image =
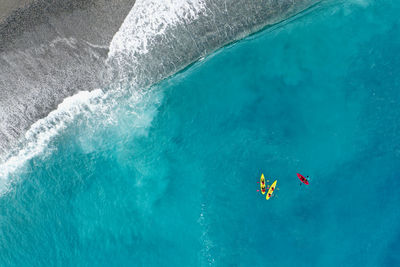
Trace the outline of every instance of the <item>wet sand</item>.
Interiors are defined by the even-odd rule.
[[[12,13],[18,9],[27,7],[27,6],[33,2],[35,1],[33,0],[1,0],[0,5],[0,24],[4,22]]]
[[[109,44],[125,18],[134,5],[135,0],[27,0],[23,1],[1,0],[0,5],[1,14],[0,33],[0,160],[2,153],[15,146],[20,138],[33,123],[45,116],[67,97],[72,95],[81,90],[89,90],[101,86],[101,79]]]

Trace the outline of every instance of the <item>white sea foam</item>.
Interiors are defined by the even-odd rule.
[[[178,23],[188,22],[197,18],[205,10],[205,4],[204,0],[165,0],[161,1],[149,0],[138,0],[135,4],[111,42],[109,53],[109,57],[115,57],[118,53],[129,54],[143,54],[148,53],[149,47],[156,36],[163,35],[168,27],[174,26]]]
[[[123,23],[118,31],[113,38],[110,45],[108,59],[121,56],[134,59],[136,53],[143,54],[148,53],[148,48],[154,38],[165,33],[167,28],[177,24],[187,22],[198,17],[205,7],[204,0],[166,0],[162,1],[148,0],[138,0]],[[27,132],[20,149],[0,163],[0,180],[6,181],[10,174],[14,172],[18,169],[27,161],[43,153],[51,140],[70,124],[78,114],[85,113],[93,113],[94,110],[99,113],[104,113],[109,112],[112,107],[118,106],[117,101],[110,100],[110,95],[103,92],[99,89],[90,92],[86,91],[80,92],[73,96],[67,98],[60,104],[56,110],[50,113],[47,117],[40,120],[33,124]],[[60,42],[63,42],[71,46],[75,46],[76,40],[63,38],[57,38],[49,45],[53,46]],[[117,97],[119,96],[114,92],[120,90],[121,85],[112,86],[113,95]],[[112,123],[116,119],[109,115],[105,120],[111,120],[107,123]],[[138,121],[152,121],[151,117],[147,119]],[[137,100],[142,101],[136,96],[130,95]],[[148,116],[153,117],[154,113]]]
[[[48,145],[52,138],[56,136],[60,131],[66,128],[68,124],[72,122],[77,115],[84,111],[94,111],[98,105],[100,98],[105,94],[99,89],[90,92],[86,91],[82,91],[72,96],[67,98],[60,104],[59,104],[57,109],[53,111],[46,117],[34,123],[26,133],[24,143],[19,151],[7,159],[4,163],[0,164],[0,178],[4,180],[13,172],[22,166],[25,162],[42,153]]]

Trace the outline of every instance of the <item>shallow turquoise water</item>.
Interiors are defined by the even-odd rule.
[[[141,94],[138,98],[122,101],[119,107],[112,110],[114,123],[105,124],[99,123],[106,115],[82,115],[53,141],[44,155],[33,159],[15,175],[12,190],[0,199],[0,265],[12,265],[197,266],[395,266],[400,264],[399,250],[400,226],[400,139],[398,135],[400,128],[400,22],[399,18],[400,2],[390,1],[331,1],[319,6],[311,12],[295,20],[262,32],[223,50]],[[278,180],[278,192],[269,202],[257,191],[260,173]],[[311,183],[308,187],[299,185],[296,172],[311,176]]]

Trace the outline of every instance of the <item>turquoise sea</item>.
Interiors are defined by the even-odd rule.
[[[104,108],[104,112],[86,112],[78,116],[52,140],[43,152],[12,173],[8,191],[0,197],[0,266],[400,266],[400,30],[400,1],[355,1],[326,1],[301,15],[221,49],[177,74],[150,88],[120,95],[111,108]],[[268,202],[258,191],[261,172],[271,181],[278,180],[276,193]],[[296,172],[310,176],[310,186],[300,186]]]

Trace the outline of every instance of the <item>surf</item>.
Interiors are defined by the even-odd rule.
[[[151,86],[176,73],[219,48],[243,37],[266,26],[275,24],[302,11],[317,1],[306,0],[293,3],[289,1],[282,2],[278,5],[267,1],[255,2],[239,1],[247,7],[244,11],[238,3],[229,6],[224,2],[213,3],[205,0],[167,1],[139,0],[135,4],[110,42],[104,69],[102,71],[101,89],[87,88],[88,91],[78,92],[72,96],[67,98],[45,117],[33,123],[21,138],[11,142],[13,148],[2,154],[2,158],[0,177],[5,181],[9,175],[20,168],[27,161],[45,152],[51,140],[65,130],[68,126],[76,122],[77,117],[92,116],[100,114],[108,114],[100,119],[110,124],[118,120],[112,114],[119,114],[116,110],[125,104],[130,107],[144,105],[137,101],[143,101],[142,97]],[[64,43],[75,50],[80,45],[73,39],[56,39],[51,46],[53,50]],[[86,42],[90,48],[88,54],[93,49],[104,51],[104,46]],[[155,101],[146,99],[156,106],[160,97],[156,97]],[[247,17],[234,15],[238,13],[244,13]],[[211,17],[214,24],[209,24]],[[129,105],[127,99],[133,100]],[[100,56],[94,52],[95,57]],[[147,121],[152,120],[151,115]],[[259,14],[265,12],[264,16]]]

